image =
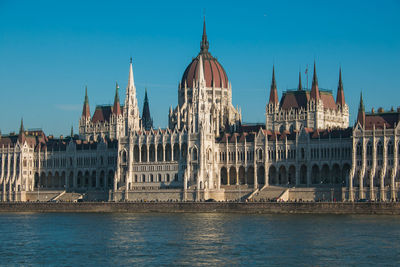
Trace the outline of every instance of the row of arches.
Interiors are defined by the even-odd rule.
[[[302,165],[297,170],[295,165],[286,166],[282,165],[278,167],[271,165],[268,170],[268,185],[298,185],[300,184],[305,185],[311,184],[315,185],[322,184],[333,184],[345,186],[350,170],[350,164],[344,164],[342,168],[337,164],[333,164],[331,168],[327,163],[322,166],[314,165],[311,168],[306,165]],[[263,185],[266,183],[265,170],[264,166],[260,166],[255,170],[253,166],[248,167],[247,169],[243,166],[236,168],[233,166],[229,168],[223,167],[220,170],[221,185],[232,185],[241,184],[254,185],[255,179],[258,185]]]
[[[156,145],[155,144],[145,145],[135,145],[133,151],[133,161],[138,163],[139,162],[153,162],[174,161],[179,161],[181,157],[182,159],[186,159],[187,149],[187,143],[180,144],[176,143],[172,145],[168,143],[164,145],[160,144]],[[127,163],[127,152],[125,149],[122,153],[122,163]]]
[[[35,188],[58,189],[81,188],[88,188],[105,189],[113,187],[114,173],[112,170],[109,170],[107,174],[104,170],[99,172],[95,171],[90,172],[88,171],[78,171],[76,177],[74,176],[74,172],[70,171],[67,177],[65,172],[54,172],[54,175],[51,171],[47,173],[43,172],[41,174],[35,173],[34,184]]]

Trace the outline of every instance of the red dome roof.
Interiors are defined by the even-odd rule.
[[[226,88],[228,87],[228,79],[227,75],[225,71],[219,62],[208,53],[206,54],[200,53],[197,57],[193,59],[186,69],[183,75],[181,83],[183,87],[186,81],[188,87],[192,86],[194,81],[198,80],[198,70],[199,58],[201,54],[203,58],[203,69],[207,87],[212,87],[214,81],[215,87]]]
[[[212,87],[214,82],[215,87],[224,88],[228,88],[228,78],[226,73],[224,69],[218,61],[208,51],[209,44],[207,39],[205,23],[204,21],[202,41],[201,44],[201,50],[198,56],[192,60],[186,69],[183,75],[181,82],[182,88],[186,82],[188,87],[191,87],[193,85],[193,81],[197,81],[199,58],[201,54],[203,61],[203,69],[206,82],[206,87]]]

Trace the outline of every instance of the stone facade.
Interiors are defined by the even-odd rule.
[[[160,200],[177,199],[185,201],[200,201],[211,198],[222,200],[230,199],[254,192],[262,194],[270,187],[293,187],[311,189],[296,191],[298,195],[304,195],[309,191],[315,195],[318,188],[323,192],[342,192],[342,199],[352,201],[365,198],[376,200],[397,199],[399,192],[399,130],[400,110],[365,114],[361,100],[357,123],[354,128],[349,128],[349,110],[344,98],[344,90],[340,71],[336,102],[331,91],[319,90],[315,64],[312,90],[303,89],[300,78],[297,90],[286,91],[279,102],[274,69],[270,91],[270,98],[266,106],[266,124],[243,124],[240,109],[232,106],[232,87],[222,66],[210,53],[204,23],[204,28],[200,52],[187,67],[178,88],[178,105],[169,111],[169,128],[153,130],[147,96],[144,111],[140,118],[131,59],[124,106],[120,103],[117,83],[113,106],[98,106],[91,117],[87,89],[79,125],[79,134],[56,138],[46,135],[40,130],[25,130],[22,121],[19,133],[0,136],[0,188],[2,201],[20,201],[31,200],[35,193],[59,191],[87,193],[102,196],[108,200],[138,200],[150,195],[156,200],[158,191]]]

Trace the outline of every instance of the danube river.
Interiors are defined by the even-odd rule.
[[[211,213],[203,214],[116,214],[80,213],[0,213],[0,265],[10,265],[99,266],[174,265],[198,266],[202,265],[221,266],[243,265],[326,266],[351,265],[400,265],[400,216],[302,215],[252,215]]]

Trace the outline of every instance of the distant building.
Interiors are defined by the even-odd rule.
[[[124,105],[120,103],[117,83],[113,106],[97,106],[92,116],[90,111],[87,87],[79,127],[79,134],[56,138],[46,135],[40,130],[25,130],[22,120],[19,133],[0,136],[0,188],[2,201],[71,200],[74,193],[84,194],[88,200],[190,200],[201,201],[211,198],[219,200],[230,200],[255,197],[268,199],[285,196],[289,199],[347,200],[352,201],[365,198],[375,200],[394,200],[399,197],[400,109],[365,113],[362,96],[356,124],[349,128],[349,108],[345,101],[341,70],[339,74],[336,101],[332,91],[319,89],[315,63],[311,90],[303,88],[300,76],[297,89],[285,91],[279,101],[275,71],[273,67],[269,99],[266,103],[265,124],[246,124],[242,122],[241,109],[232,106],[232,86],[222,65],[210,54],[205,23],[199,53],[186,68],[178,87],[178,105],[169,110],[169,126],[165,129],[154,129],[146,90],[142,114],[140,118],[131,59]]]

